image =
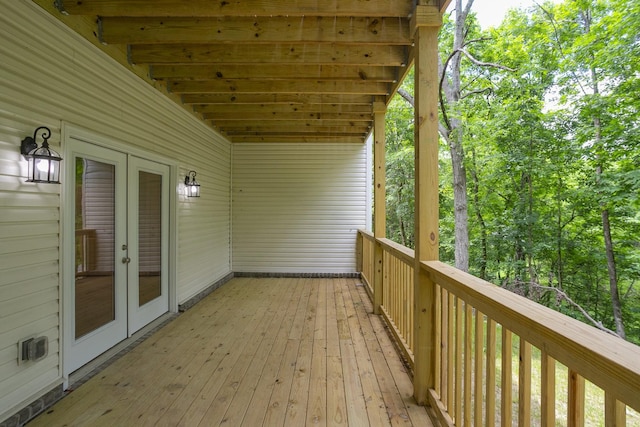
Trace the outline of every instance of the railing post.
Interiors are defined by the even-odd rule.
[[[381,308],[383,301],[382,295],[383,295],[384,266],[383,259],[384,252],[380,242],[376,237],[374,249],[374,258],[375,268],[373,288],[373,302],[374,314],[381,315]]]
[[[374,314],[381,314],[383,277],[384,273],[383,268],[383,249],[378,239],[386,237],[386,171],[385,138],[385,125],[386,103],[377,101],[373,103],[374,125],[374,233],[376,240],[374,248],[374,267],[373,300]]]
[[[438,33],[442,20],[442,15],[438,6],[421,4],[417,6],[412,19],[412,27],[414,31],[415,73],[415,231],[416,245],[415,249],[414,316],[414,397],[419,404],[428,404],[428,394],[430,389],[435,389],[437,384],[436,373],[439,354],[437,299],[436,286],[421,267],[420,261],[437,260],[439,239],[438,226],[439,218],[438,153],[439,145],[438,122]]]
[[[356,272],[361,273],[363,272],[363,249],[364,239],[363,234],[359,231],[357,231],[356,236],[356,255],[355,253],[356,259],[355,258],[356,266]]]

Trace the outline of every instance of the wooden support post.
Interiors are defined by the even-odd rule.
[[[386,198],[386,171],[385,148],[385,123],[386,105],[382,102],[373,102],[374,126],[374,234],[376,238],[384,238],[386,235],[386,208],[385,204]]]
[[[439,236],[438,229],[439,216],[438,181],[438,81],[438,33],[441,22],[441,14],[438,6],[418,5],[412,21],[414,26],[415,86],[415,255],[416,261],[414,295],[414,361],[415,365],[414,386],[414,397],[419,404],[427,404],[428,390],[436,387],[436,371],[440,353],[437,326],[438,318],[436,298],[436,286],[420,266],[420,261],[437,260],[439,256],[438,251]]]
[[[374,249],[374,260],[375,264],[374,271],[373,296],[373,312],[377,315],[382,314],[381,307],[383,303],[383,287],[385,270],[384,272],[384,252],[380,241],[376,239]]]
[[[364,238],[361,232],[359,230],[356,234],[356,272],[361,273],[363,272],[363,252]]]
[[[382,102],[374,102],[373,106],[374,120],[374,234],[377,240],[386,236],[386,171],[385,148],[385,124],[386,104]],[[374,255],[375,270],[373,288],[373,302],[374,314],[381,314],[383,280],[384,271],[383,268],[383,252],[382,247],[376,239]]]

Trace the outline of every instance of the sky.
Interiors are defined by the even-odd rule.
[[[535,4],[533,0],[475,0],[472,8],[476,13],[482,28],[487,28],[493,26],[498,26],[501,22],[508,9],[515,8],[529,7]],[[452,2],[450,8],[456,2]]]

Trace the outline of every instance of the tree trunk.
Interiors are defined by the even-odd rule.
[[[488,234],[486,224],[482,215],[479,204],[479,189],[480,185],[477,170],[475,151],[472,150],[471,156],[472,160],[472,167],[471,174],[473,182],[472,190],[476,217],[480,226],[481,238],[481,251],[482,253],[480,263],[480,279],[486,280],[487,272],[486,274],[488,258]]]
[[[469,0],[463,9],[461,0],[456,0],[456,17],[452,52],[455,52],[451,60],[451,71],[443,87],[447,105],[452,112],[448,130],[448,139],[452,165],[454,201],[455,243],[455,267],[466,272],[469,268],[469,246],[468,223],[467,187],[467,181],[464,163],[464,155],[463,142],[464,134],[458,105],[461,93],[461,61],[462,57],[459,51],[464,45],[465,31],[464,25],[473,0]],[[445,73],[446,69],[441,71]]]
[[[601,212],[603,235],[604,239],[609,281],[610,293],[614,320],[616,327],[616,331],[621,338],[626,339],[618,287],[617,273],[614,249],[611,233],[611,229],[609,216],[610,212],[604,203],[601,203]],[[594,134],[594,146],[598,148],[602,148],[602,125],[600,117],[595,114],[593,118]],[[599,96],[599,82],[595,67],[591,65],[590,69],[591,86],[594,96]],[[591,29],[591,21],[592,17],[589,10],[583,10],[581,16],[584,26],[585,33],[589,33]],[[598,164],[595,171],[596,177],[596,182],[599,183],[602,175],[602,159],[598,157]],[[592,61],[594,59],[592,54]]]
[[[460,123],[450,139],[450,151],[452,164],[453,180],[454,206],[455,240],[455,267],[461,270],[467,272],[469,268],[469,246],[468,223],[467,182],[466,173],[464,165],[463,132]],[[453,123],[459,120],[452,120]]]
[[[601,214],[602,218],[604,239],[606,252],[609,280],[611,298],[612,302],[612,306],[616,329],[617,334],[622,338],[626,339],[625,331],[622,316],[621,302],[620,302],[617,277],[617,273],[614,254],[609,217],[609,212],[607,209],[603,209]]]
[[[563,289],[564,275],[564,271],[562,246],[563,242],[562,235],[563,230],[562,221],[562,206],[561,189],[563,184],[562,179],[559,175],[558,177],[557,192],[556,196],[557,200],[557,228],[556,232],[557,232],[556,238],[557,242],[557,280],[559,289]]]
[[[396,215],[399,221],[399,227],[401,240],[401,244],[406,247],[407,246],[407,242],[405,225],[400,208],[402,205],[402,193],[404,186],[400,185],[397,191],[397,204],[398,208],[397,209]]]

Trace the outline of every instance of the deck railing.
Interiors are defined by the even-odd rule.
[[[414,270],[418,265],[428,279],[418,286],[435,286],[433,309],[430,318],[433,325],[423,325],[422,331],[434,326],[435,350],[429,360],[431,382],[427,398],[443,425],[462,426],[511,426],[515,420],[519,426],[540,425],[544,426],[569,425],[640,426],[640,367],[640,348],[630,343],[437,261],[415,263],[414,252],[386,239],[375,239],[370,233],[361,231],[358,236],[362,251],[363,278],[379,313],[383,315],[410,365],[423,362],[424,358],[415,354],[414,291]],[[364,264],[369,266],[368,274],[364,274]],[[430,379],[414,378],[415,383]]]

